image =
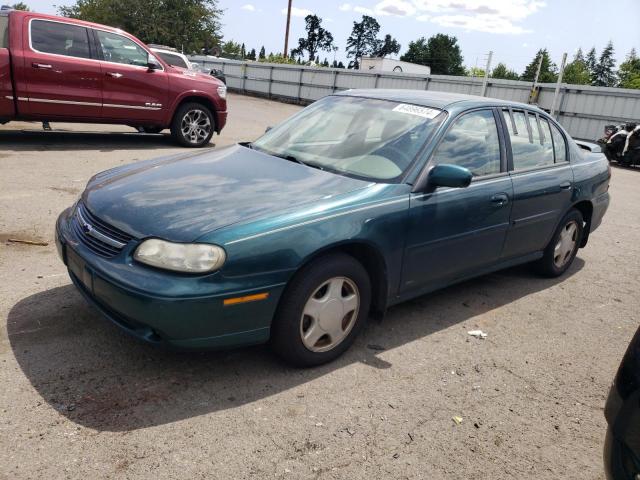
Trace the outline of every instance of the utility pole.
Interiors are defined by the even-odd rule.
[[[491,66],[493,52],[491,50],[488,55],[485,71],[485,73],[482,86],[481,96],[486,96],[486,92],[487,90],[489,73]]]
[[[543,55],[540,55],[540,56],[532,88],[529,98],[529,104],[535,103],[537,99],[537,92],[539,76],[540,75],[543,58]]]
[[[555,112],[556,108],[557,100],[559,93],[562,81],[567,58],[567,53],[564,53],[562,59],[561,65],[555,90],[553,101],[550,112],[550,115],[553,116]]]
[[[286,59],[288,56],[288,43],[289,39],[290,23],[291,18],[292,0],[288,0],[287,20],[286,23],[285,39],[283,57]]]

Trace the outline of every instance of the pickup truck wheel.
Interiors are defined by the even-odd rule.
[[[575,209],[571,209],[565,216],[560,223],[550,242],[544,251],[544,256],[534,264],[535,268],[541,275],[549,277],[557,277],[563,274],[571,265],[576,255],[582,240],[584,225],[584,221],[581,212]]]
[[[276,354],[292,365],[300,367],[310,367],[330,362],[338,357],[348,349],[364,326],[368,316],[371,300],[371,289],[369,276],[363,266],[352,257],[345,254],[332,254],[320,258],[312,262],[295,275],[281,299],[271,330],[271,345]]]
[[[209,143],[214,131],[215,121],[211,112],[208,108],[201,104],[197,103],[186,103],[179,108],[174,116],[171,128],[171,133],[175,140],[183,146],[190,147],[201,147]]]

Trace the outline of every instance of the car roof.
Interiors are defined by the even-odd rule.
[[[29,11],[13,10],[10,10],[1,12],[12,16],[21,17],[27,16],[33,19],[67,23],[74,25],[83,26],[88,28],[92,28],[133,38],[141,42],[141,41],[131,34],[118,28],[92,22],[66,17],[38,13]]]
[[[478,96],[457,93],[417,90],[393,89],[352,89],[336,93],[336,95],[361,97],[407,103],[446,110],[465,110],[463,109],[485,106],[501,106],[523,108],[527,108],[541,112],[540,109],[532,105],[527,105],[522,103]]]

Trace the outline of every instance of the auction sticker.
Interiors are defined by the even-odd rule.
[[[393,111],[412,115],[419,116],[425,118],[432,119],[439,115],[441,112],[440,110],[409,104],[400,104],[391,110]]]

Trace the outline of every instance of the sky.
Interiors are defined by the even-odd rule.
[[[363,14],[375,16],[381,26],[380,38],[389,33],[402,44],[401,54],[407,49],[409,41],[439,33],[454,35],[458,38],[466,67],[485,67],[488,51],[493,51],[493,67],[500,61],[520,73],[532,59],[539,48],[547,48],[554,62],[560,64],[563,52],[569,53],[569,60],[580,46],[585,52],[595,46],[598,53],[612,40],[618,65],[634,46],[640,53],[640,0],[616,0],[613,14],[606,15],[606,2],[600,0],[300,0],[293,0],[293,7],[289,48],[296,47],[298,38],[304,35],[304,17],[311,12],[323,18],[323,27],[332,33],[338,50],[335,58],[346,63],[345,44],[355,21],[360,21]],[[217,0],[224,11],[222,19],[224,39],[246,44],[247,51],[264,45],[267,52],[281,52],[284,45],[287,0]],[[47,0],[25,0],[31,9],[43,13],[55,13],[55,7]],[[321,52],[319,58],[333,60],[334,52]],[[58,0],[57,5],[69,5],[74,1]]]

